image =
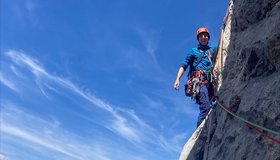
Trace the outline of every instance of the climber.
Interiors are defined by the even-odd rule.
[[[187,68],[189,67],[189,75],[188,73],[189,78],[188,83],[185,88],[185,92],[187,96],[191,96],[196,102],[199,106],[200,112],[198,117],[197,126],[198,127],[206,116],[208,112],[211,107],[211,96],[213,96],[214,90],[214,79],[212,75],[213,64],[215,55],[217,50],[217,46],[210,46],[208,45],[210,38],[210,34],[207,28],[202,27],[197,30],[196,35],[197,40],[199,44],[198,44],[197,48],[193,48],[188,52],[186,57],[178,72],[177,77],[175,81],[173,86],[175,90],[179,90],[180,80]]]

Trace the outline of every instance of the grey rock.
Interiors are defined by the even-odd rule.
[[[280,0],[234,0],[229,6],[228,13],[224,31],[224,46],[222,46],[222,52],[224,56],[223,63],[223,69],[217,94],[222,101],[229,102],[230,107],[235,110],[237,115],[247,120],[280,133],[280,33]],[[280,145],[254,131],[239,120],[231,116],[220,107],[216,106],[209,114],[205,121],[186,144],[179,159],[182,160],[276,160],[280,160]],[[271,133],[265,132],[274,138],[280,140],[280,136]],[[241,99],[234,104],[232,100],[237,95]]]

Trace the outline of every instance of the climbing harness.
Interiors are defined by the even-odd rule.
[[[213,52],[214,52],[212,48],[211,48],[207,50],[209,52],[205,53],[207,52],[200,49],[199,50],[200,54],[198,58],[197,59],[197,64],[193,67],[196,68],[202,60],[202,58],[206,55],[208,59],[211,64],[211,68],[213,68],[212,58],[213,56]]]
[[[190,78],[185,86],[185,92],[186,96],[188,96],[192,98],[192,100],[194,100],[196,96],[197,96],[199,92],[201,87],[205,86],[209,87],[210,83],[212,83],[214,80],[212,75],[211,72],[206,72],[202,70],[198,71],[193,71],[193,76]]]
[[[251,128],[258,133],[268,138],[274,142],[280,144],[280,140],[278,140],[270,136],[262,131],[260,130],[263,130],[276,135],[279,136],[280,136],[280,133],[267,128],[261,126],[249,121],[244,119],[244,118],[241,117],[236,115],[233,111],[222,102],[221,102],[217,96],[215,98],[218,105],[221,107],[227,112],[236,118],[241,121],[249,127]]]
[[[185,95],[192,98],[193,101],[199,92],[201,87],[205,85],[209,86],[209,82],[210,83],[214,84],[210,86],[215,86],[214,83],[214,77],[212,72],[208,72],[202,71],[204,70],[195,71],[195,68],[199,65],[202,60],[202,58],[206,55],[208,59],[211,64],[211,71],[212,71],[213,66],[214,67],[212,62],[213,54],[214,50],[211,48],[207,50],[208,52],[199,49],[200,54],[198,58],[197,57],[197,61],[196,65],[192,66],[189,73],[189,79],[187,83],[186,85],[185,83]]]

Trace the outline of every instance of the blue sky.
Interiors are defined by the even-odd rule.
[[[167,0],[76,0],[58,1],[50,0],[46,1],[38,0],[1,0],[1,47],[0,62],[1,66],[0,75],[1,106],[0,121],[0,159],[19,160],[113,160],[147,160],[154,159],[167,160],[178,159],[182,147],[195,129],[198,112],[197,106],[183,95],[183,84],[187,76],[183,77],[179,92],[173,91],[173,85],[178,69],[190,48],[196,46],[195,32],[198,27],[205,26],[212,32],[210,45],[218,42],[220,29],[229,1],[206,0],[196,1],[179,0],[175,1]]]

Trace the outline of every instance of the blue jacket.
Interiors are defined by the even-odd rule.
[[[186,70],[188,66],[190,66],[190,70],[196,70],[194,71],[203,70],[207,72],[211,71],[212,68],[211,63],[214,63],[214,58],[217,50],[217,46],[213,46],[209,47],[208,45],[206,46],[198,45],[198,47],[196,48],[192,48],[188,53],[182,65],[181,66]],[[199,64],[198,65],[198,60],[200,56],[201,52],[204,52],[204,56],[201,57],[201,60]],[[209,56],[209,49],[211,52],[211,56]],[[211,61],[213,62],[210,62],[209,58],[211,58]]]

